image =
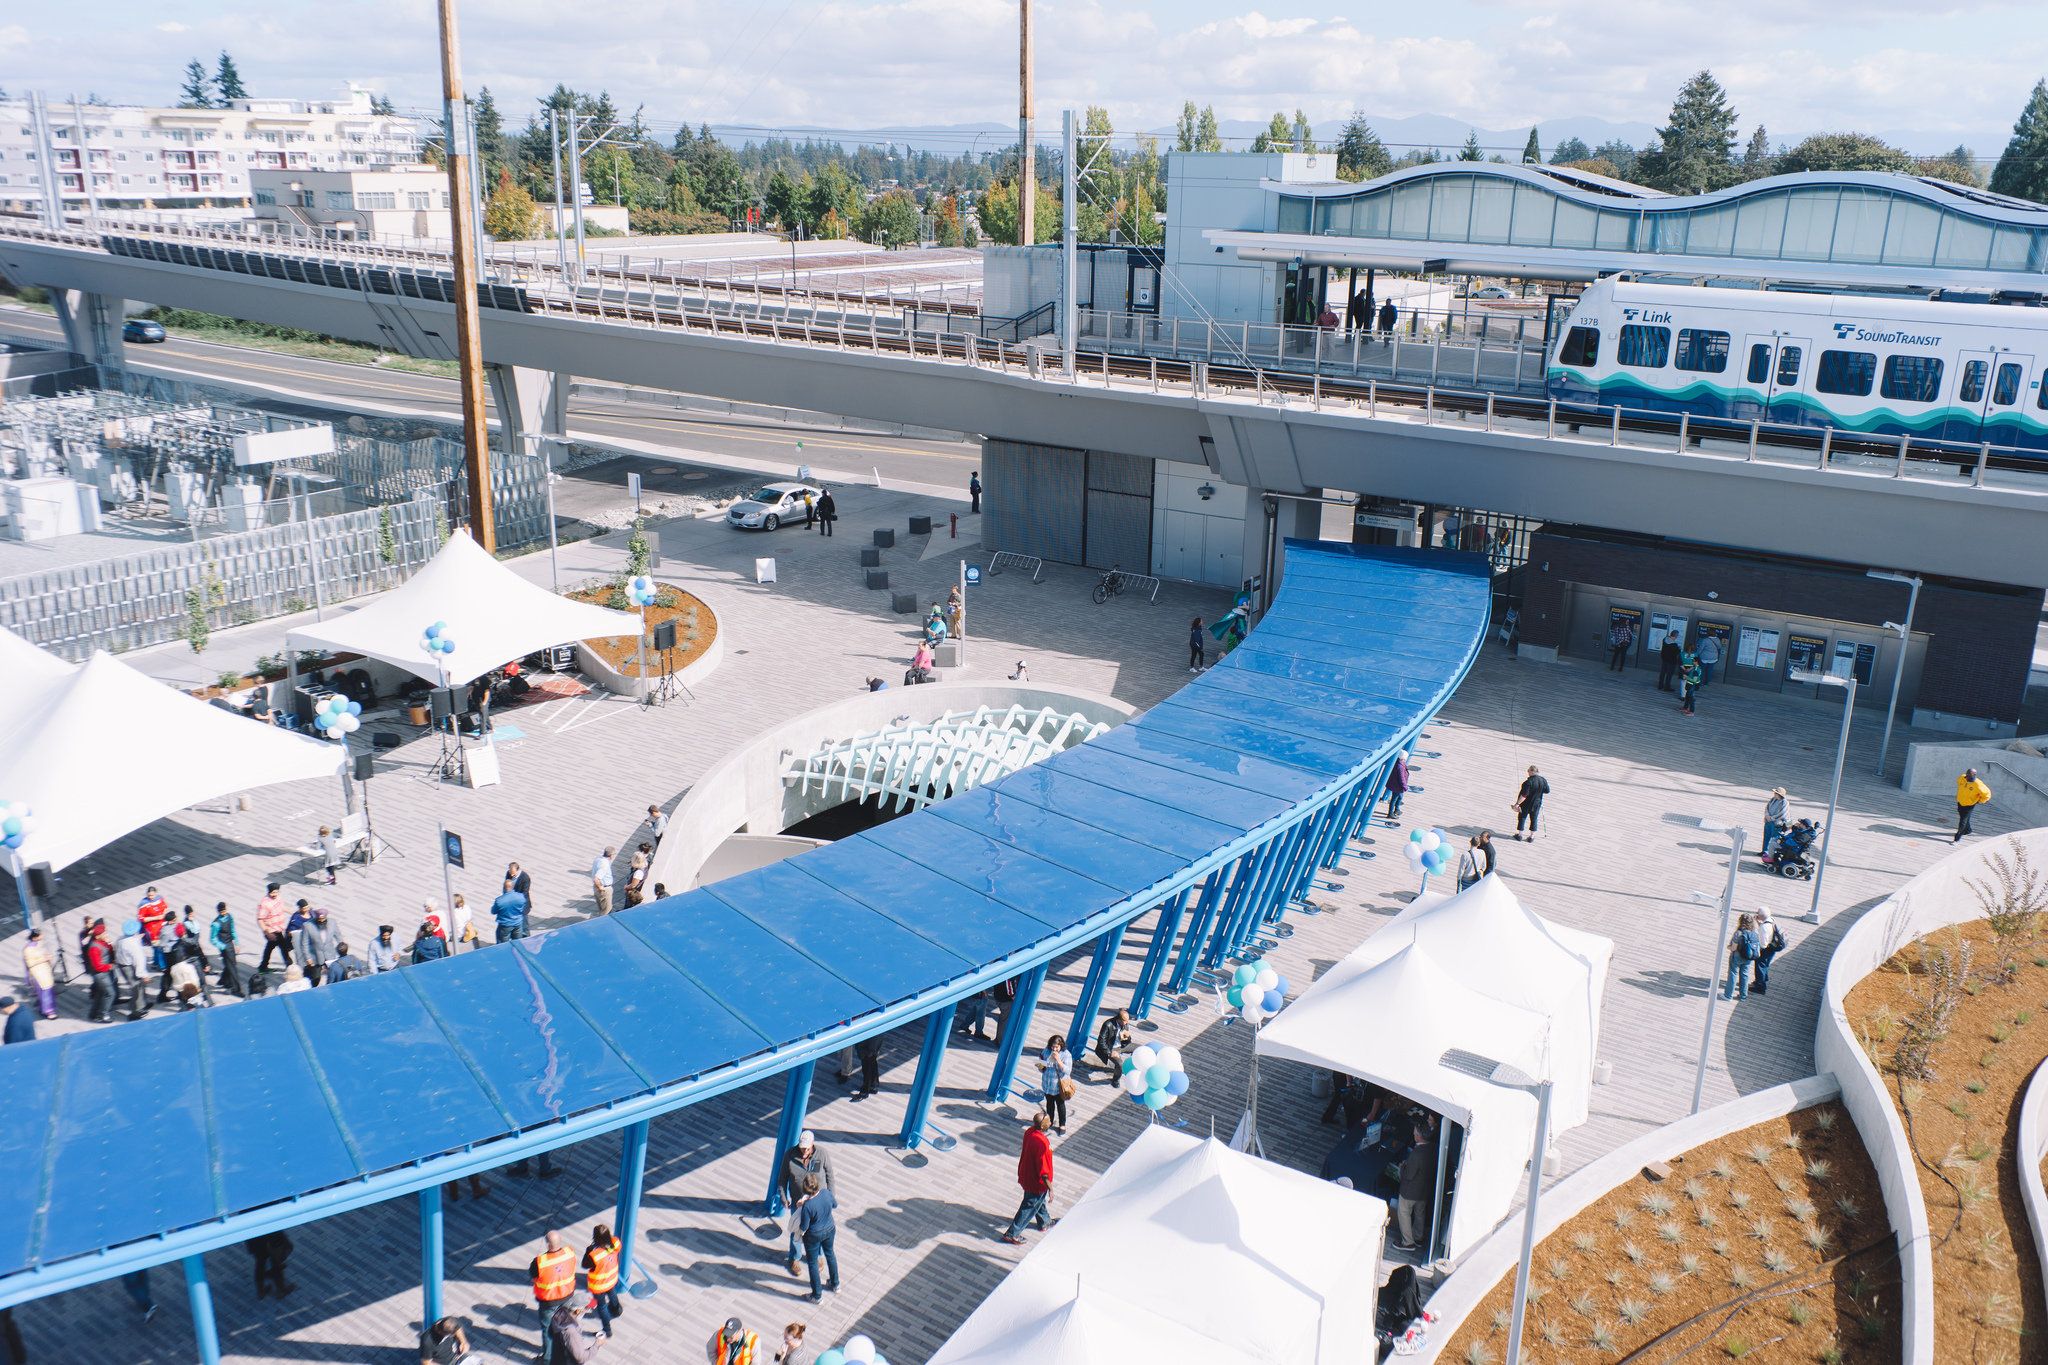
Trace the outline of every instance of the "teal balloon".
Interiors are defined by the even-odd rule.
[[[9,837],[20,834],[22,827],[20,818],[9,817],[3,821],[0,821],[0,832]]]
[[[448,629],[446,621],[437,621],[432,628],[430,633],[439,636],[445,634]]]
[[[1149,1088],[1140,1099],[1147,1108],[1155,1111],[1166,1107],[1171,1098],[1164,1089],[1156,1088]]]
[[[1122,1071],[1126,1074],[1135,1069],[1135,1064],[1127,1055],[1122,1062]]]
[[[1409,837],[1409,842],[1420,842],[1424,833],[1421,829],[1411,830]]]
[[[1226,993],[1226,999],[1232,1007],[1241,1007],[1243,1003],[1243,992],[1241,987],[1233,985]]]
[[[817,1360],[817,1365],[845,1365],[845,1357],[843,1351],[837,1348],[832,1348],[822,1353]]]
[[[1255,980],[1258,974],[1256,969],[1247,965],[1238,967],[1233,976],[1233,983],[1240,986],[1249,984]]]
[[[1156,1063],[1146,1070],[1146,1080],[1149,1091],[1160,1089],[1167,1085],[1172,1075],[1171,1069],[1163,1065]]]

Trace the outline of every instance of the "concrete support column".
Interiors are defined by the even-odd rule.
[[[622,1147],[618,1200],[612,1227],[620,1245],[619,1272],[623,1288],[632,1284],[633,1256],[639,1214],[644,1195],[646,1156],[649,1138],[650,1121],[644,1120],[621,1131]]]
[[[201,1365],[219,1365],[221,1355],[212,1299],[203,1254],[184,1257],[182,1263],[187,1283],[190,1309]]]
[[[1094,955],[1073,1016],[1068,1035],[1070,1039],[1079,1039],[1081,1049],[1085,1051],[1094,1035],[1096,1016],[1114,968],[1114,964],[1128,925],[1119,924],[1095,939]]]
[[[815,1067],[815,1061],[804,1061],[785,1072],[785,1093],[765,1204],[767,1216],[778,1217],[785,1207],[781,1186],[782,1163],[785,1153],[795,1146],[804,1126]]]
[[[485,368],[494,407],[507,448],[532,453],[531,439],[523,446],[513,447],[513,437],[565,436],[571,375],[544,370],[487,363]]]
[[[912,1086],[899,1145],[906,1150],[913,1150],[922,1143],[924,1128],[935,1092],[938,1076],[949,1045],[955,1006],[948,1003],[928,1015],[918,1068]]]
[[[423,1328],[429,1327],[443,1316],[443,1291],[445,1256],[445,1240],[441,1184],[437,1183],[418,1191],[422,1266]]]
[[[117,368],[124,365],[123,346],[119,335],[122,324],[124,299],[75,290],[51,289],[49,293],[65,334],[67,348],[81,356],[89,364]]]
[[[1017,995],[1002,1020],[998,1053],[987,1095],[991,1101],[1001,1100],[1006,1095],[1027,1044],[1027,1036],[1049,966],[1043,963],[1027,972],[1019,981]]]

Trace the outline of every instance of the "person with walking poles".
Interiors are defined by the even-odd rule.
[[[1961,838],[1972,833],[1971,822],[1975,809],[1992,799],[1991,789],[1979,777],[1976,768],[1969,768],[1957,780],[1958,827],[1951,843],[1959,843]]]
[[[817,504],[817,516],[821,535],[830,538],[833,534],[833,522],[837,519],[836,502],[830,493],[828,488],[821,491]]]
[[[621,1271],[621,1245],[607,1224],[599,1223],[593,1227],[591,1243],[582,1257],[581,1264],[586,1276],[586,1285],[599,1317],[602,1335],[608,1339],[613,1335],[612,1320],[622,1314],[617,1288]]]
[[[1627,656],[1634,640],[1634,629],[1632,621],[1626,617],[1619,617],[1611,625],[1607,643],[1610,655],[1609,671],[1621,671],[1625,668]]]
[[[782,1197],[792,1212],[789,1228],[789,1239],[786,1265],[790,1276],[796,1276],[799,1257],[800,1233],[794,1210],[803,1197],[803,1190],[806,1179],[812,1176],[820,1177],[827,1192],[836,1193],[833,1169],[829,1156],[818,1147],[813,1131],[805,1130],[800,1133],[797,1144],[784,1154]]]
[[[545,1234],[544,1249],[530,1262],[529,1273],[533,1294],[544,1327],[555,1308],[569,1301],[574,1296],[577,1258],[559,1231],[550,1230]]]
[[[1048,1208],[1053,1190],[1053,1163],[1049,1138],[1050,1118],[1042,1111],[1033,1115],[1030,1126],[1024,1134],[1018,1169],[1018,1182],[1023,1192],[1023,1199],[1009,1227],[1000,1237],[1003,1242],[1013,1245],[1022,1245],[1021,1234],[1028,1222],[1041,1230],[1047,1229],[1055,1220],[1048,1218]]]
[[[1728,974],[1722,990],[1723,1000],[1748,999],[1750,967],[1761,957],[1763,942],[1756,931],[1754,916],[1744,913],[1739,916],[1737,927],[1728,945]]]
[[[1541,807],[1550,790],[1549,782],[1540,775],[1537,766],[1531,765],[1514,801],[1510,804],[1517,813],[1516,840],[1532,842],[1536,840]],[[1528,830],[1526,841],[1522,832],[1525,822]]]

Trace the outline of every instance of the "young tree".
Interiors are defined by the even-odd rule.
[[[249,98],[233,59],[224,49],[220,54],[215,79],[220,103],[224,108],[231,100]]]
[[[859,233],[864,240],[891,249],[916,245],[919,240],[919,214],[914,200],[907,191],[897,190],[881,196],[870,203],[862,217]]]
[[[2048,79],[2037,82],[2014,128],[2014,133],[1992,173],[1989,188],[1996,193],[2048,203]]]
[[[1197,150],[1200,133],[1199,114],[1193,100],[1185,102],[1176,126],[1175,150],[1181,152],[1193,152]]]
[[[1485,155],[1477,141],[1476,134],[1476,129],[1468,131],[1468,137],[1456,159],[1460,161],[1475,162],[1484,161]]]
[[[797,186],[781,168],[777,168],[771,176],[764,192],[764,207],[771,220],[779,222],[785,230],[793,232],[801,221]]]
[[[1595,154],[1580,138],[1574,136],[1566,139],[1558,145],[1551,158],[1551,163],[1560,165],[1581,162],[1593,159]]]
[[[180,91],[180,108],[213,108],[212,81],[201,62],[193,58],[185,68],[185,79]]]
[[[1903,152],[1867,135],[1843,133],[1814,135],[1775,159],[1777,173],[1826,171],[1911,172],[1914,160]]]
[[[1532,126],[1522,156],[1522,163],[1527,164],[1541,164],[1543,159],[1541,153],[1537,131]]]
[[[539,213],[534,201],[527,191],[513,181],[509,171],[501,171],[497,185],[485,208],[484,229],[495,241],[530,240],[538,234]]]
[[[1292,150],[1302,153],[1314,153],[1318,150],[1312,136],[1312,129],[1308,119],[1304,112],[1298,108],[1295,113],[1290,133],[1290,139],[1293,145]]]
[[[1267,128],[1255,137],[1251,149],[1255,153],[1260,153],[1286,150],[1292,136],[1292,126],[1284,114],[1276,112],[1272,117]]]
[[[1197,135],[1195,150],[1203,152],[1221,152],[1225,150],[1218,123],[1212,106],[1205,105],[1202,110]]]
[[[1741,174],[1731,161],[1736,137],[1737,113],[1728,105],[1724,91],[1709,71],[1701,70],[1686,82],[1674,103],[1668,126],[1658,130],[1659,142],[1655,149],[1646,149],[1637,162],[1637,178],[1646,185],[1681,194],[1699,193],[1735,184]]]
[[[1976,167],[1976,157],[1966,145],[1960,145],[1953,150],[1939,157],[1921,159],[1916,165],[1916,172],[1921,175],[1975,188],[1983,187],[1983,180]]]
[[[1345,123],[1337,147],[1339,177],[1355,181],[1373,179],[1392,170],[1392,159],[1362,113],[1354,112]]]
[[[1754,179],[1778,173],[1765,126],[1759,124],[1746,147],[1741,167],[1745,178]]]
[[[949,194],[939,201],[935,217],[936,221],[935,232],[936,245],[940,247],[959,247],[962,243],[962,218],[957,195]]]

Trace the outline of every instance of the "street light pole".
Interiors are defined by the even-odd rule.
[[[1537,1096],[1538,1108],[1534,1146],[1530,1160],[1522,1243],[1517,1266],[1510,1334],[1504,1365],[1519,1365],[1539,1202],[1543,1164],[1547,1147],[1552,1084],[1548,1079],[1539,1081],[1508,1065],[1456,1048],[1444,1052],[1438,1064],[1502,1087],[1522,1090]]]
[[[1900,636],[1900,647],[1895,669],[1894,683],[1888,703],[1886,725],[1876,773],[1882,778],[1900,689],[1902,685],[1903,670],[1910,641],[1911,626],[1917,607],[1917,597],[1923,582],[1919,576],[1871,570],[1865,575],[1870,578],[1910,585],[1909,609],[1903,624],[1895,626],[1891,622],[1886,622],[1886,629],[1898,629]]]
[[[1846,675],[1806,673],[1789,674],[1793,681],[1818,685],[1839,685],[1845,688],[1845,700],[1827,819],[1824,826],[1818,866],[1815,873],[1812,903],[1803,922],[1815,924],[1820,923],[1819,906],[1838,800],[1858,683],[1852,673]]]
[[[1699,828],[1713,832],[1727,832],[1732,840],[1727,880],[1720,905],[1719,928],[1710,951],[1710,964],[1707,976],[1707,1009],[1695,1086],[1690,1113],[1697,1115],[1702,1104],[1704,1083],[1711,1046],[1719,983],[1724,980],[1721,954],[1729,938],[1729,923],[1746,832],[1742,827],[1725,827],[1716,822],[1702,820]]]

